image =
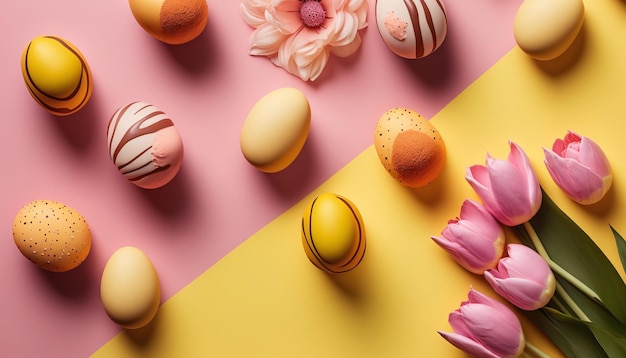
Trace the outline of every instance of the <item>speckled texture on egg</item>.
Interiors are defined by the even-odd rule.
[[[85,261],[90,251],[92,240],[91,233],[85,218],[72,208],[57,202],[45,200],[36,200],[26,205],[19,210],[15,218],[13,226],[13,236],[15,243],[22,254],[32,262],[45,270],[56,272],[64,272],[75,268]]]
[[[208,6],[206,0],[129,0],[129,4],[134,17],[143,29],[155,38],[165,43],[173,45],[177,45],[186,43],[198,37],[204,30],[208,21]]]
[[[375,132],[375,148],[382,164],[387,172],[405,186],[417,188],[425,186],[434,180],[440,173],[444,167],[446,156],[445,144],[439,132],[429,121],[413,110],[401,108],[394,108],[384,113],[378,121]]]

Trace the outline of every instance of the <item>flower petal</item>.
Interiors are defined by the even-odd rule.
[[[584,204],[590,204],[599,201],[605,194],[608,190],[611,184],[612,177],[608,177],[606,181],[588,168],[584,166],[572,159],[560,157],[553,152],[544,149],[545,158],[544,162],[550,175],[559,188],[561,188],[570,198],[579,203]]]
[[[523,348],[524,337],[522,331],[521,324],[513,312],[507,308],[506,310],[494,309],[493,307],[483,304],[471,304],[469,305],[461,306],[460,311],[467,325],[472,332],[474,337],[482,346],[486,347],[498,356],[503,357],[517,357]]]
[[[284,35],[278,31],[275,27],[265,24],[254,31],[251,36],[250,41],[250,54],[255,55],[273,56],[277,54],[279,48],[285,39]]]
[[[266,22],[265,19],[265,12],[271,0],[243,0],[240,6],[241,13],[244,20],[249,26],[256,28],[262,25]]]
[[[473,357],[480,358],[500,358],[500,357],[487,349],[479,343],[471,339],[461,335],[453,333],[438,331],[439,334],[450,343],[461,350],[467,353]]]
[[[607,176],[611,174],[611,167],[605,154],[599,146],[594,141],[584,136],[581,141],[579,160],[581,164],[587,166],[592,171],[602,177]]]

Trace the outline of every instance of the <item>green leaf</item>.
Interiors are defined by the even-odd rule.
[[[597,340],[609,357],[626,357],[626,338],[618,332],[607,330],[606,327],[590,322],[583,321],[577,318],[552,309],[547,308],[546,312],[561,322],[571,322],[587,326],[593,333]]]
[[[530,222],[551,259],[564,269],[576,277],[598,294],[605,307],[620,325],[626,328],[626,307],[624,303],[626,296],[626,285],[615,268],[606,256],[590,237],[551,200],[544,191],[542,204],[540,209]],[[602,317],[601,311],[605,308],[590,300],[585,302],[585,310],[592,310],[592,313]],[[522,225],[513,229],[527,246],[534,247]],[[571,286],[567,286],[569,292],[577,290]]]
[[[611,229],[614,235],[616,242],[617,248],[622,266],[623,269],[626,273],[626,242],[620,234],[611,226]]]
[[[566,357],[573,358],[608,358],[603,349],[596,340],[588,326],[574,320],[561,320],[549,312],[547,308],[532,311],[524,311],[525,315],[531,319],[537,326],[541,328],[544,332],[563,353]]]

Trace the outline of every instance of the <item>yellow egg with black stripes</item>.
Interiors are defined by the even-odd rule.
[[[91,72],[87,62],[81,52],[70,42],[60,37],[54,36],[40,36],[33,39],[25,48],[22,54],[21,63],[22,74],[28,89],[33,98],[46,110],[55,116],[64,116],[72,114],[78,111],[87,103],[91,96],[93,87]]]
[[[320,269],[330,273],[340,273],[349,271],[357,267],[364,257],[366,246],[365,228],[360,212],[352,202],[343,196],[331,193],[323,193],[310,202],[304,211],[302,221],[302,243],[306,254],[310,261]]]

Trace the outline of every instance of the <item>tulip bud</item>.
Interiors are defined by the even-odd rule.
[[[526,222],[536,214],[540,207],[542,195],[538,180],[526,155],[520,147],[514,143],[510,141],[510,151],[507,161],[495,159],[488,155],[485,166],[475,165],[467,168],[466,179],[480,198],[488,211],[501,223],[508,226],[515,226]]]
[[[498,263],[497,268],[485,271],[484,276],[487,281],[497,293],[519,308],[528,311],[535,310],[544,306],[548,303],[554,294],[556,286],[555,277],[548,264],[539,254],[532,249],[524,245],[518,244],[509,244],[507,247],[508,257],[502,258]]]
[[[545,157],[544,161],[549,173],[557,185],[573,200],[581,204],[586,205],[595,203],[602,199],[609,189],[612,183],[611,167],[605,154],[597,144],[590,139],[569,131],[563,139],[557,139],[554,143],[551,151],[544,148]]]
[[[460,217],[449,221],[439,237],[431,237],[436,243],[452,256],[455,261],[467,270],[477,274],[481,274],[488,269],[494,268],[504,251],[505,236],[502,227],[482,205],[469,199],[463,202],[460,213]]]
[[[449,321],[454,333],[437,331],[441,336],[456,347],[474,357],[481,358],[510,358],[519,357],[525,348],[525,339],[520,322],[515,314],[505,305],[470,288],[467,301],[462,302],[460,308],[450,313]]]

